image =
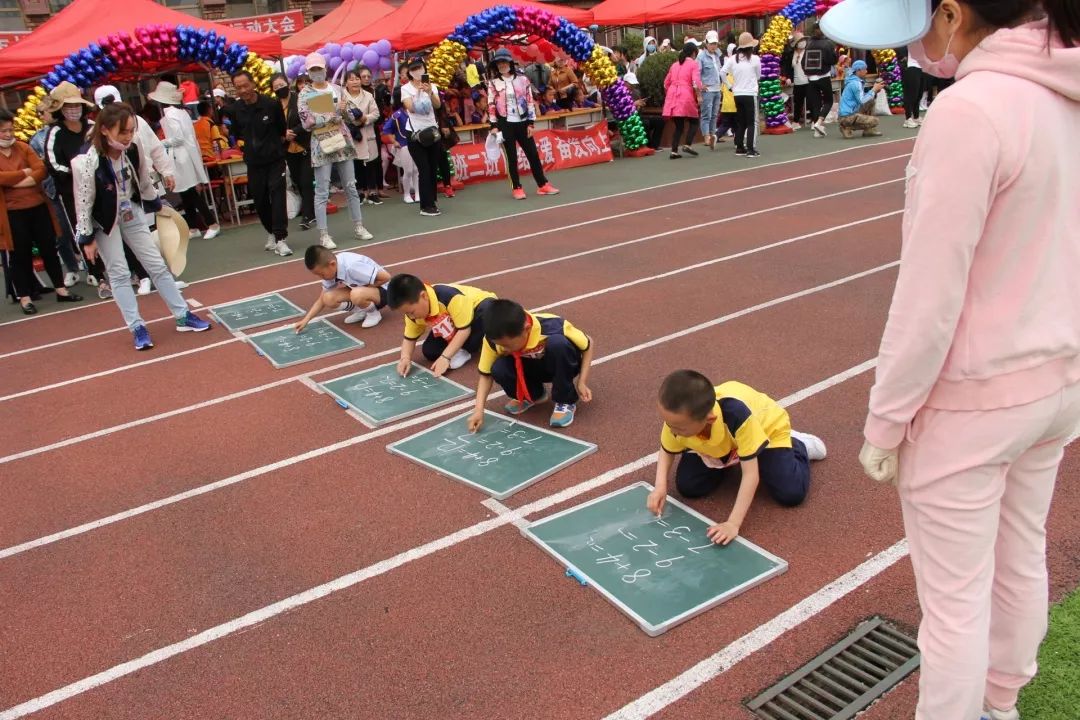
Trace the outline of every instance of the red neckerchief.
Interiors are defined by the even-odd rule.
[[[709,421],[705,426],[701,432],[696,436],[700,439],[706,441],[710,439],[714,423]]]
[[[511,353],[514,359],[516,373],[517,377],[516,390],[516,399],[520,402],[532,403],[533,400],[527,386],[523,367],[522,354],[527,349],[528,339],[533,325],[531,316],[527,315],[525,324],[526,344],[521,350]]]

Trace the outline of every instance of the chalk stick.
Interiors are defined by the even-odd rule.
[[[583,586],[587,586],[587,580],[571,568],[567,568],[565,572],[565,576],[573,579],[579,582]]]

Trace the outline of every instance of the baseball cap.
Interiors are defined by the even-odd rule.
[[[719,43],[719,37],[717,31],[711,30],[706,33],[705,40],[705,44],[715,43]]]
[[[110,96],[113,102],[120,102],[122,98],[121,94],[115,86],[111,85],[102,85],[95,90],[93,95],[95,104],[99,107],[104,107],[104,103]]]
[[[819,26],[824,34],[841,45],[864,49],[890,48],[904,46],[923,37],[929,29],[932,15],[931,0],[845,0],[827,11],[820,21]]]

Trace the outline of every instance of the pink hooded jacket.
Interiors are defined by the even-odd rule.
[[[958,82],[937,99],[920,133],[908,169],[900,271],[882,342],[864,435],[871,444],[886,449],[898,447],[916,413],[924,406],[953,411],[983,411],[1029,403],[1080,381],[1080,149],[1080,48],[1064,48],[1055,36],[1048,52],[1045,21],[996,31],[965,57],[957,73]]]

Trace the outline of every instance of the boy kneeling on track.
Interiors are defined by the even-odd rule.
[[[496,294],[466,285],[442,284],[428,285],[414,275],[398,274],[391,279],[387,287],[387,300],[391,309],[401,309],[405,317],[405,326],[398,371],[403,377],[408,373],[417,341],[427,330],[428,336],[420,346],[424,357],[432,363],[431,370],[439,378],[449,370],[455,370],[465,365],[480,348],[484,337],[484,311]]]
[[[383,267],[368,257],[354,252],[342,252],[336,255],[329,249],[320,245],[313,245],[306,249],[304,259],[306,268],[322,280],[322,292],[303,319],[295,325],[296,332],[301,333],[311,320],[325,309],[344,305],[343,309],[351,312],[344,322],[349,325],[361,321],[363,328],[375,327],[382,319],[381,310],[387,303],[387,284],[391,277]]]
[[[485,405],[494,381],[498,383],[510,399],[504,408],[510,415],[520,415],[537,404],[553,398],[555,406],[549,422],[552,427],[565,428],[573,422],[578,400],[589,403],[593,395],[587,384],[594,348],[591,338],[563,318],[545,313],[529,313],[519,304],[509,300],[497,299],[491,301],[484,313],[485,336],[478,365],[479,376],[475,410],[468,422],[469,431],[475,432],[483,425]],[[551,383],[550,397],[544,383]]]
[[[647,500],[648,509],[660,516],[666,503],[669,475],[676,456],[682,455],[676,473],[676,487],[681,495],[688,498],[702,497],[715,491],[723,481],[738,480],[739,488],[734,506],[726,520],[709,528],[708,536],[716,543],[725,545],[735,539],[753,501],[759,482],[763,483],[775,500],[783,505],[796,506],[806,498],[810,479],[809,461],[826,458],[826,448],[821,438],[792,430],[788,413],[770,397],[742,383],[731,381],[715,386],[703,374],[690,370],[678,370],[664,380],[659,393],[659,414],[663,421],[654,488]]]

